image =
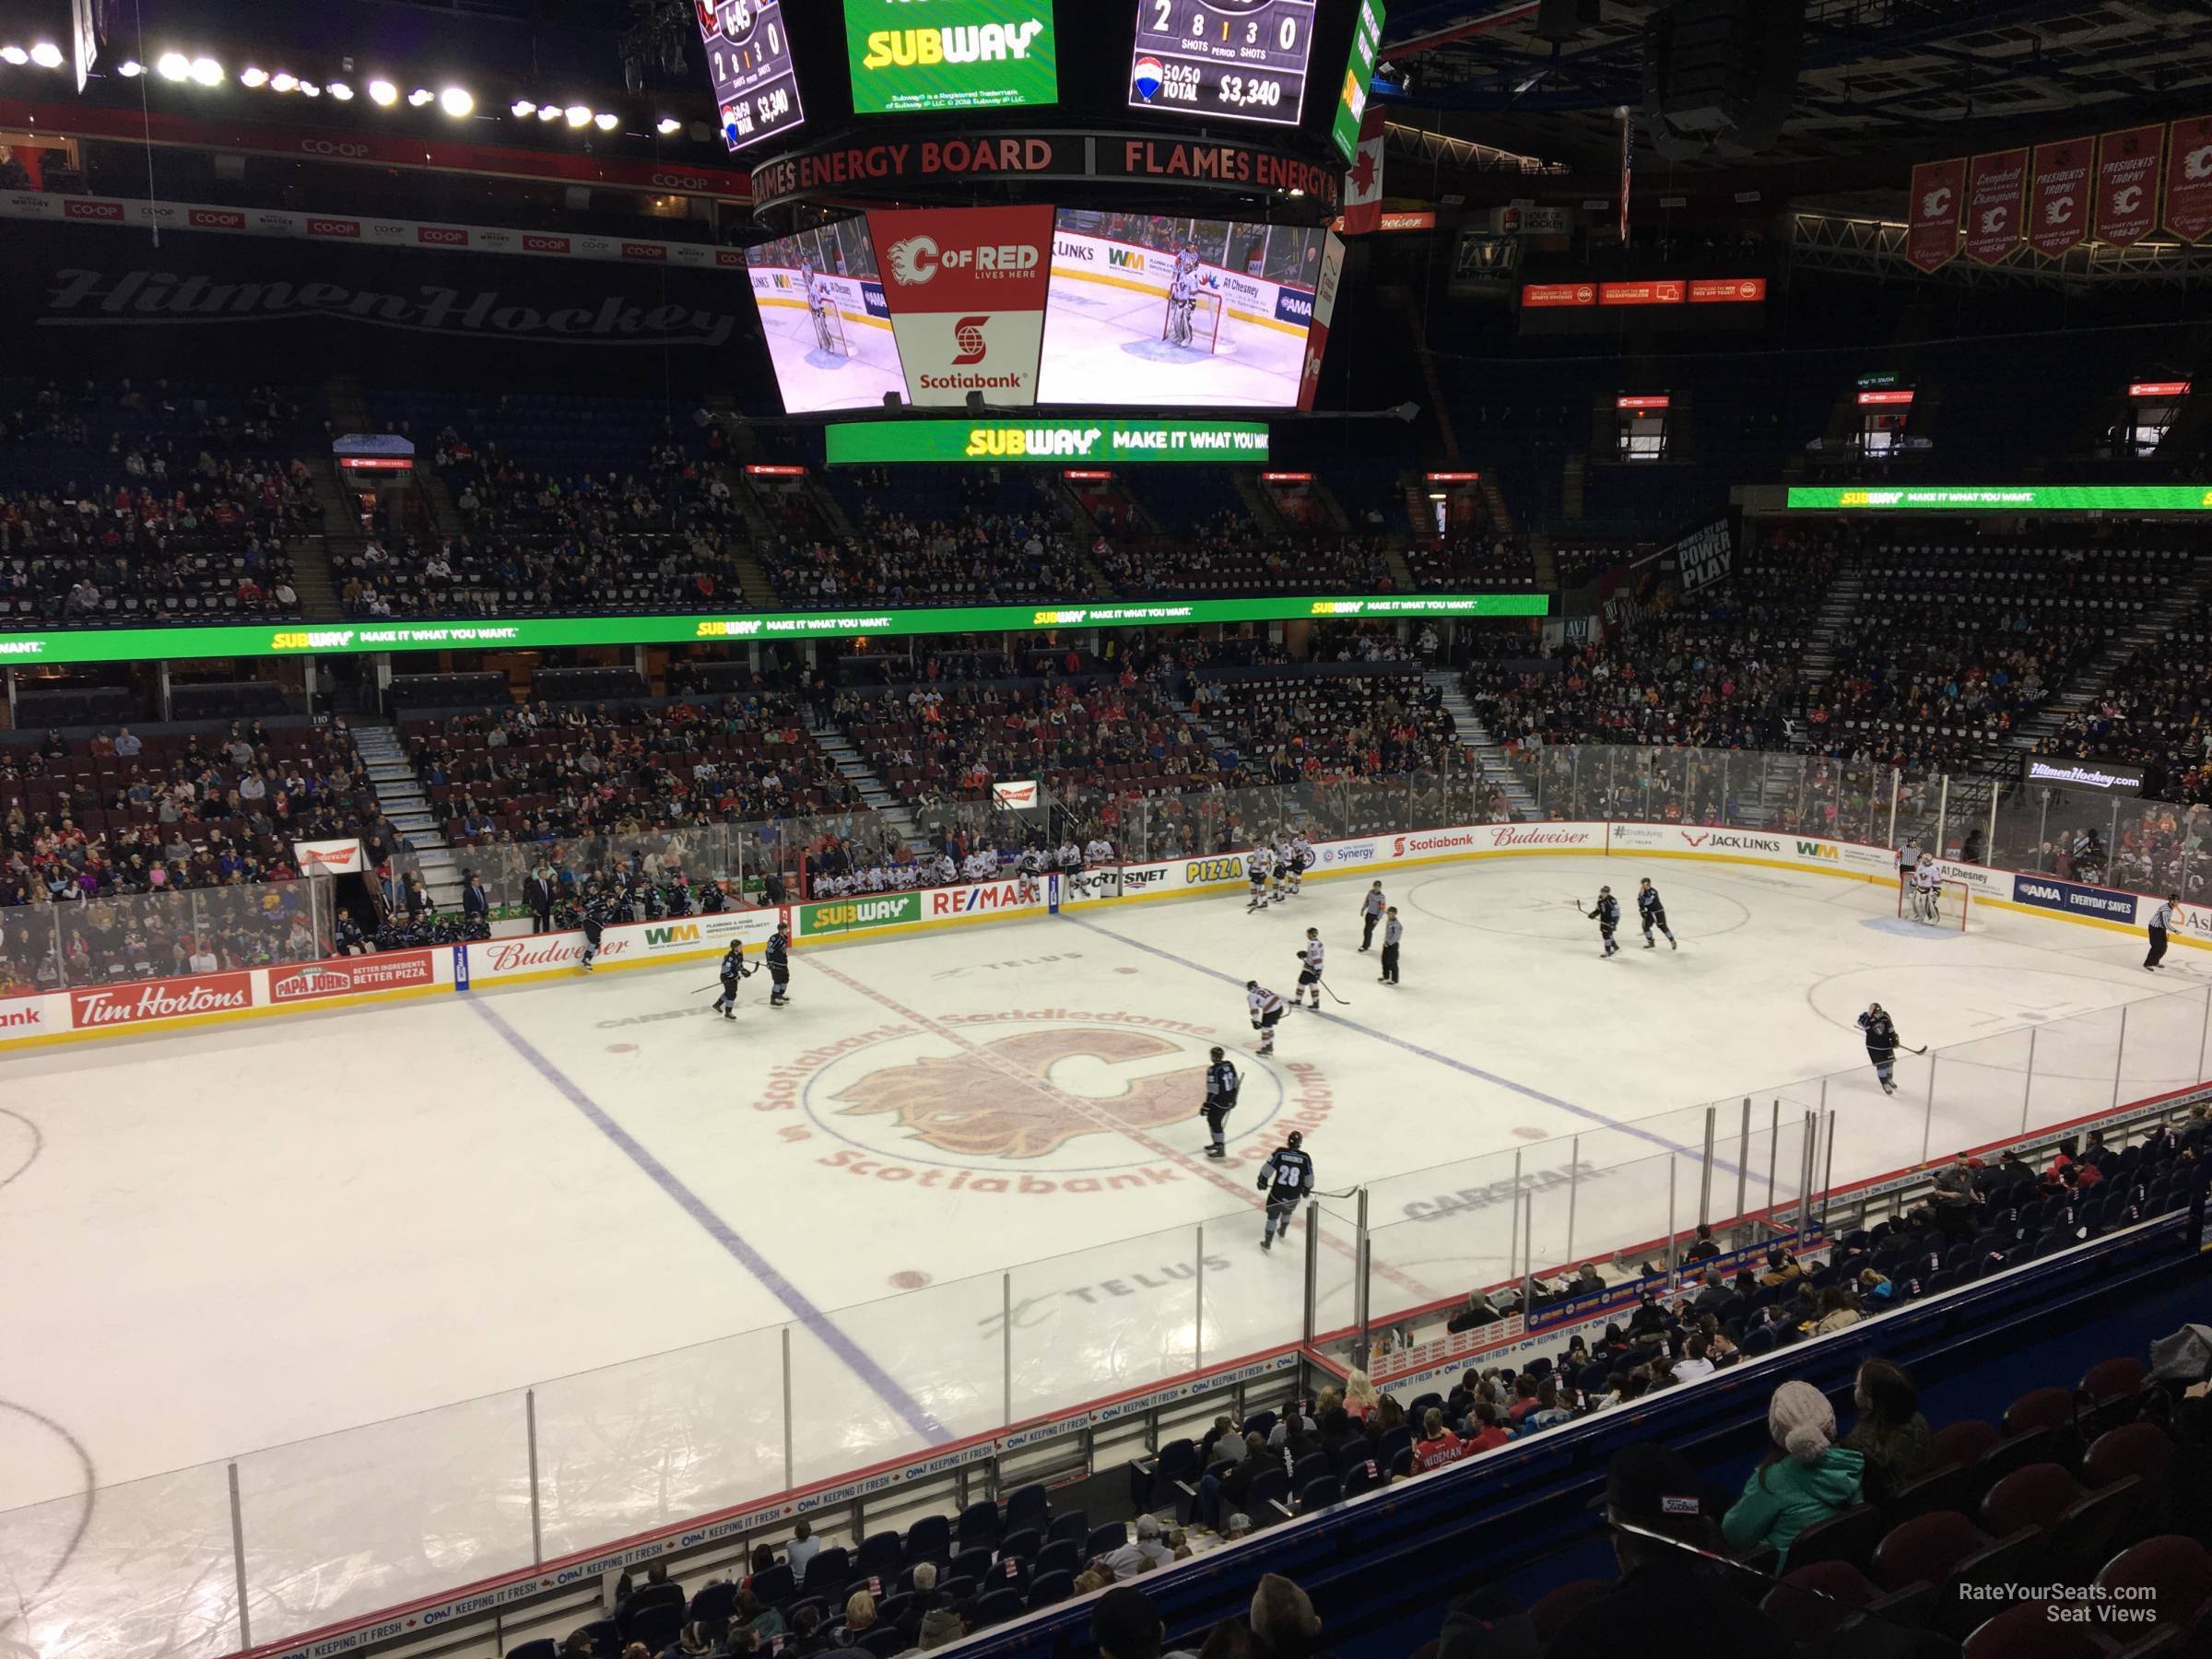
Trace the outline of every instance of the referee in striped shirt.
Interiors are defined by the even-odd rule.
[[[2179,901],[2179,894],[2170,894],[2164,902],[2160,903],[2150,917],[2147,928],[2149,948],[2143,966],[2147,971],[2158,971],[2168,949],[2168,933],[2175,919],[2175,908]]]

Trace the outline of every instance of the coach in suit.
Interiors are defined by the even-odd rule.
[[[555,899],[555,888],[548,868],[541,863],[524,882],[524,900],[533,917],[533,932],[539,933],[550,932]]]

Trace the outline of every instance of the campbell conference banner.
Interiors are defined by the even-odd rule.
[[[661,390],[665,370],[688,390],[728,382],[734,351],[758,350],[758,331],[742,281],[715,272],[648,269],[409,249],[289,244],[165,229],[158,251],[142,236],[87,226],[9,227],[7,258],[0,263],[0,357],[57,371],[135,340],[158,350],[166,373],[233,371],[241,359],[322,361],[333,351],[373,350],[387,374],[497,376],[499,384],[574,388],[587,378],[594,391]]]
[[[1054,210],[1050,204],[1003,207],[869,211],[869,236],[878,254],[882,289],[906,380],[908,400],[916,406],[960,406],[972,391],[994,406],[1025,406],[1035,405],[1047,298],[1050,287]]]

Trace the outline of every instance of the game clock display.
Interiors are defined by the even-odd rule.
[[[732,152],[803,125],[805,118],[789,43],[783,26],[781,0],[693,0],[726,143]]]
[[[1127,105],[1210,118],[1296,125],[1301,115],[1317,0],[1139,0]]]

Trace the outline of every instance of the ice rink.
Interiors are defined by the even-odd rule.
[[[1230,311],[1223,316],[1214,351],[1164,340],[1166,300],[1162,293],[1112,287],[1055,273],[1052,283],[1039,380],[1039,401],[1236,407],[1292,407],[1298,400],[1305,344],[1304,336],[1262,326]]]
[[[1533,1223],[1537,1265],[1651,1240],[1667,1220],[1667,1166],[1694,1172],[1704,1100],[1736,1136],[1741,1096],[1787,1121],[1822,1103],[1836,1112],[1835,1182],[1934,1155],[2181,1087],[2201,1075],[2207,985],[2190,949],[2164,979],[2141,972],[2138,938],[1988,910],[1965,935],[1898,922],[1893,889],[1772,869],[1656,860],[1512,857],[1386,876],[1406,927],[1403,987],[1384,988],[1358,946],[1360,879],[1315,883],[1280,909],[1248,916],[1240,892],[800,951],[787,1010],[747,981],[734,1022],[712,1017],[710,966],[682,966],[26,1054],[2,1063],[0,1459],[12,1512],[0,1517],[0,1651],[75,1656],[216,1654],[236,1644],[227,1460],[236,1459],[254,1633],[262,1641],[530,1561],[526,1411],[535,1413],[547,1558],[921,1448],[1298,1338],[1303,1246],[1262,1254],[1254,1166],[1300,1124],[1324,1189],[1371,1187],[1380,1313],[1502,1277],[1509,1208],[1471,1200],[1504,1173],[1546,1194]],[[1682,947],[1599,959],[1594,929],[1569,903],[1647,874],[1659,883]],[[1272,1062],[1253,1057],[1241,990],[1249,976],[1288,994],[1304,927],[1321,928],[1342,1006],[1288,1017]],[[1201,1158],[1200,1073],[1215,1041],[1246,1072],[1226,1168]],[[1853,1019],[1873,999],[1933,1058],[1902,1060],[1897,1100],[1876,1090]],[[1796,1155],[1758,1138],[1720,1147],[1720,1175],[1760,1201],[1791,1195]],[[1327,1311],[1349,1316],[1343,1202],[1321,1219]]]

